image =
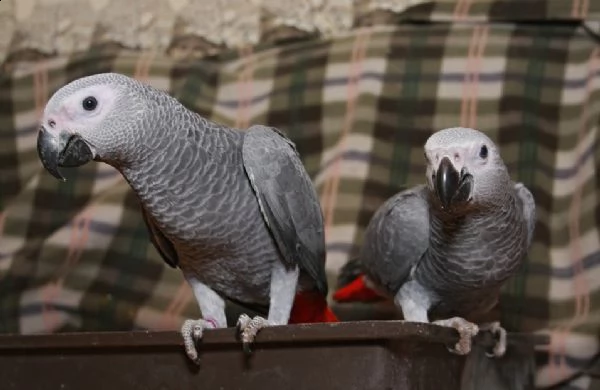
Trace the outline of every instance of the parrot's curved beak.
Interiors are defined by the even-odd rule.
[[[75,167],[80,166],[92,160],[94,156],[88,144],[78,135],[65,132],[61,132],[57,134],[49,132],[43,125],[38,133],[37,146],[38,154],[44,168],[56,178],[65,182],[66,180],[59,171],[58,167]]]
[[[435,191],[444,209],[469,201],[471,197],[471,193],[473,186],[473,176],[467,172],[465,168],[458,172],[448,157],[444,157],[441,161],[435,175]]]

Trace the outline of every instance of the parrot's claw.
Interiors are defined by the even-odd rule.
[[[250,345],[254,340],[257,334],[260,330],[264,328],[272,325],[268,320],[262,317],[258,316],[251,318],[247,314],[242,314],[239,318],[237,324],[238,331],[240,335],[243,346],[244,352],[248,354],[251,353]]]
[[[470,322],[460,317],[453,317],[453,318],[435,321],[432,323],[437,325],[454,328],[458,331],[460,338],[456,345],[452,348],[448,348],[450,352],[460,355],[467,355],[471,350],[472,338],[477,335],[479,328],[476,324]]]
[[[187,319],[183,324],[181,329],[181,333],[183,337],[185,350],[188,357],[195,363],[199,365],[200,361],[198,353],[196,347],[196,342],[202,339],[203,335],[203,330],[208,329],[215,328],[211,322],[201,319],[195,320]]]
[[[489,331],[493,333],[498,339],[492,351],[492,353],[486,352],[486,356],[490,357],[494,357],[498,358],[503,356],[506,351],[507,333],[505,329],[501,327],[500,323],[497,321],[489,323],[483,324],[480,326],[480,330]]]

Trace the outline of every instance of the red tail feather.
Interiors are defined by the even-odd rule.
[[[340,322],[328,306],[326,299],[320,292],[300,292],[296,294],[294,303],[290,315],[289,324],[310,323],[333,322]]]
[[[366,285],[363,275],[361,275],[352,282],[336,291],[332,298],[337,302],[370,302],[384,299],[381,295]]]

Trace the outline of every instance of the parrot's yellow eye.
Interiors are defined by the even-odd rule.
[[[88,111],[92,111],[96,108],[98,103],[96,98],[92,96],[89,96],[84,99],[82,103],[84,110]]]

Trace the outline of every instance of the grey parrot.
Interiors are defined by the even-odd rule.
[[[491,331],[498,339],[492,354],[499,357],[504,354],[506,346],[506,332],[497,321],[476,325],[465,318],[478,318],[490,311],[497,303],[500,289],[506,280],[514,274],[526,256],[534,232],[535,220],[535,203],[531,192],[521,183],[512,182],[496,145],[482,132],[467,128],[449,128],[434,133],[425,143],[426,183],[400,192],[385,202],[375,213],[367,227],[359,256],[348,262],[340,274],[339,282],[343,287],[333,296],[336,301],[351,301],[353,296],[369,296],[358,289],[357,284],[380,295],[391,297],[407,321],[430,322],[430,318],[437,318],[436,324],[456,328],[462,338],[451,350],[459,354],[468,354],[471,348],[471,340],[482,328]]]
[[[275,128],[256,125],[244,131],[216,124],[189,110],[168,94],[124,75],[107,73],[80,78],[60,88],[49,100],[44,111],[37,142],[38,153],[44,167],[56,178],[65,180],[57,168],[79,166],[91,160],[104,162],[116,168],[124,177],[140,200],[143,215],[153,243],[167,264],[180,268],[199,305],[203,319],[185,321],[181,329],[187,354],[195,362],[199,362],[196,344],[202,337],[204,328],[226,328],[225,299],[260,313],[268,313],[268,317],[241,315],[237,323],[245,351],[261,328],[295,322],[337,322],[326,301],[328,286],[324,267],[325,249],[322,213],[316,192],[303,166],[293,143]]]

